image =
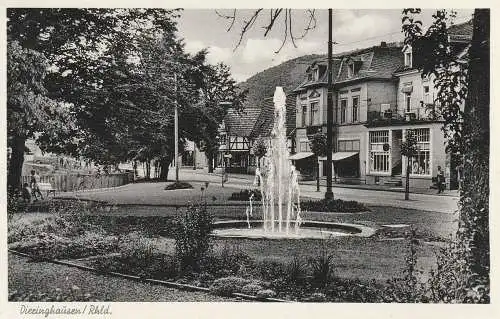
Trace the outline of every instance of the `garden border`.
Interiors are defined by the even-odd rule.
[[[205,287],[201,287],[185,284],[154,279],[146,278],[115,272],[107,272],[97,271],[95,268],[63,260],[44,258],[36,258],[28,254],[17,251],[12,249],[8,249],[8,252],[12,253],[12,254],[41,261],[77,268],[82,270],[91,271],[97,274],[114,276],[137,281],[139,282],[157,284],[176,289],[188,291],[195,291],[209,293],[210,289]],[[282,299],[265,297],[260,298],[256,296],[248,295],[240,293],[232,293],[230,297],[237,297],[248,300],[264,302],[293,302],[291,301]]]

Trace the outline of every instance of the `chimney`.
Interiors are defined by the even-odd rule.
[[[387,47],[387,43],[384,41],[383,40],[380,44],[380,47],[385,48]]]

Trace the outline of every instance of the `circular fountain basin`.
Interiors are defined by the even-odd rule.
[[[215,223],[214,228],[213,235],[217,237],[226,238],[268,239],[327,239],[332,237],[351,236],[369,237],[374,234],[374,230],[366,226],[350,224],[313,221],[302,221],[298,232],[295,231],[295,223],[292,221],[288,232],[285,231],[285,223],[280,233],[276,224],[274,232],[270,230],[266,231],[263,228],[263,221],[252,221],[248,222],[244,220],[233,220],[231,221],[220,221]]]

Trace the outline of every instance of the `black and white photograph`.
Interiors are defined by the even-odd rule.
[[[128,303],[148,302],[161,305],[165,312],[151,314],[165,318],[170,303],[251,305],[287,308],[306,304],[310,307],[369,304],[460,304],[491,304],[490,213],[490,8],[405,8],[403,2],[392,8],[335,8],[335,3],[321,3],[316,9],[290,8],[244,8],[177,8],[166,2],[156,7],[122,7],[118,2],[111,7],[15,5],[4,7],[4,100],[4,205],[5,244],[4,302],[14,318],[112,318]],[[440,317],[471,318],[470,312],[455,313],[445,310]],[[410,309],[406,317],[420,317]],[[492,309],[481,308],[492,317]]]

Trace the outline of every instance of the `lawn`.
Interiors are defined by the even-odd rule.
[[[146,277],[167,280],[176,280],[208,287],[224,276],[248,276],[259,279],[262,274],[274,273],[265,285],[248,284],[262,288],[271,285],[281,298],[306,298],[300,289],[312,293],[312,287],[296,289],[290,293],[277,276],[288,276],[289,268],[297,257],[304,265],[322,255],[327,256],[332,269],[328,276],[335,276],[336,280],[354,280],[364,282],[374,282],[383,286],[387,280],[403,276],[409,249],[407,235],[408,227],[389,231],[382,225],[393,224],[406,224],[415,227],[418,240],[417,252],[418,262],[415,268],[424,272],[424,279],[435,264],[437,248],[434,244],[441,244],[453,230],[453,216],[413,210],[382,207],[370,207],[370,212],[354,213],[331,213],[303,212],[303,219],[362,224],[380,230],[372,238],[350,237],[338,237],[321,240],[306,239],[296,240],[259,240],[214,238],[214,251],[206,271],[196,275],[176,274],[174,233],[176,219],[185,215],[186,207],[138,205],[98,205],[64,200],[58,210],[64,212],[33,213],[17,214],[9,224],[9,247],[41,257],[45,256],[60,259],[73,259],[83,264]],[[246,206],[238,202],[231,205],[223,205],[215,201],[208,204],[208,210],[216,220],[243,219]],[[100,293],[99,297],[108,300],[122,300],[122,295],[107,295],[108,288],[103,292],[93,286],[88,286],[92,293]],[[25,284],[18,278],[14,280],[9,278],[9,291],[18,290]],[[9,258],[9,266],[20,273],[25,266],[20,266],[21,260]],[[355,300],[359,297],[341,297],[336,291],[329,294],[334,301]],[[35,262],[25,271],[39,267]],[[375,292],[369,300],[378,300]],[[340,284],[348,290],[351,284]],[[259,218],[257,209],[254,218]],[[81,285],[86,285],[81,281],[75,280]],[[34,283],[31,287],[36,287],[37,279]]]

